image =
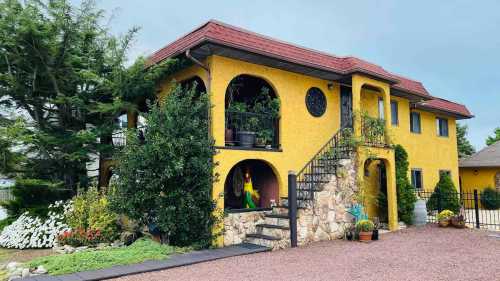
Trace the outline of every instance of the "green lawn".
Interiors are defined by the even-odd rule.
[[[42,265],[47,269],[49,274],[54,275],[65,274],[89,270],[94,270],[101,269],[117,265],[123,265],[137,263],[147,260],[153,260],[164,259],[174,253],[179,253],[186,252],[188,249],[174,247],[165,245],[161,245],[149,239],[140,239],[128,247],[112,248],[102,250],[90,251],[89,250],[71,254],[66,254],[44,257],[36,258],[28,263],[30,268]]]

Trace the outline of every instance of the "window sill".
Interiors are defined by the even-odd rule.
[[[251,148],[238,146],[215,146],[216,149],[233,150],[237,150],[254,151],[273,152],[282,152],[282,149],[280,148],[274,148],[268,149],[264,148],[252,147]]]

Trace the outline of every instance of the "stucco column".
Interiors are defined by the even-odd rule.
[[[382,90],[383,91],[383,95],[384,115],[385,123],[386,131],[385,129],[386,135],[385,133],[386,142],[388,142],[388,138],[390,134],[391,122],[391,109],[392,111],[391,104],[390,93],[390,89],[387,87]]]
[[[352,78],[352,99],[353,121],[353,126],[354,134],[357,138],[361,136],[361,91],[363,83],[362,78],[357,75],[353,75]]]
[[[397,196],[396,181],[395,177],[396,175],[394,157],[394,152],[390,153],[391,157],[385,162],[387,174],[387,196],[388,208],[389,230],[397,230],[399,227],[398,221],[397,204]]]

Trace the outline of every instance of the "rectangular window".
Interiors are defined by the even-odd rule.
[[[384,119],[384,102],[382,98],[379,98],[378,103],[378,109],[379,117],[380,119]]]
[[[439,175],[440,179],[443,175],[448,175],[446,176],[451,177],[451,171],[449,170],[439,170]]]
[[[422,170],[420,169],[412,169],[411,172],[411,182],[414,188],[417,189],[422,189],[423,187]]]
[[[417,112],[411,112],[410,115],[410,131],[414,133],[421,133],[421,125],[420,114]]]
[[[391,124],[397,126],[399,124],[398,111],[398,103],[395,101],[391,101]]]
[[[437,133],[439,135],[437,136],[448,137],[448,119],[442,118],[436,118]]]

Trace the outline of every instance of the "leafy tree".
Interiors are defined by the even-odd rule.
[[[213,156],[215,152],[212,139],[208,133],[208,116],[209,104],[208,95],[197,93],[195,86],[188,89],[178,86],[159,104],[150,105],[150,112],[145,115],[147,125],[141,138],[137,138],[137,131],[133,130],[128,136],[127,145],[119,156],[117,170],[118,177],[112,201],[115,209],[144,224],[157,227],[162,231],[169,244],[182,246],[195,244],[204,247],[212,242],[212,227],[216,220],[213,214],[215,207],[212,197],[212,184],[214,180],[213,167]]]
[[[497,127],[494,131],[494,136],[488,136],[486,142],[486,143],[488,146],[493,144],[500,140],[500,127]]]
[[[413,212],[416,200],[416,196],[414,192],[414,189],[410,182],[408,178],[408,170],[409,164],[408,159],[408,155],[405,149],[400,145],[395,145],[394,150],[395,150],[395,154],[396,184],[397,192],[398,214],[399,218],[407,224],[411,224],[413,219]]]
[[[23,176],[49,180],[56,182],[62,181],[66,186],[74,188],[79,185],[86,186],[87,178],[86,164],[91,154],[112,151],[110,136],[115,127],[115,119],[128,105],[120,97],[128,78],[128,70],[124,66],[127,51],[137,29],[132,29],[121,39],[109,34],[105,27],[100,24],[103,18],[103,12],[97,9],[93,1],[86,0],[78,7],[65,0],[6,0],[0,2],[0,103],[4,106],[21,110],[27,126],[22,138],[22,146],[29,157],[26,166],[31,168]]]
[[[447,174],[441,174],[440,179],[427,203],[427,210],[448,210],[458,213],[460,209],[460,203],[457,190],[453,183],[451,177]]]
[[[461,158],[472,155],[474,152],[475,154],[475,149],[472,145],[467,138],[468,130],[468,129],[467,125],[462,125],[458,123],[457,124],[456,129],[457,141],[457,145],[459,158]]]

